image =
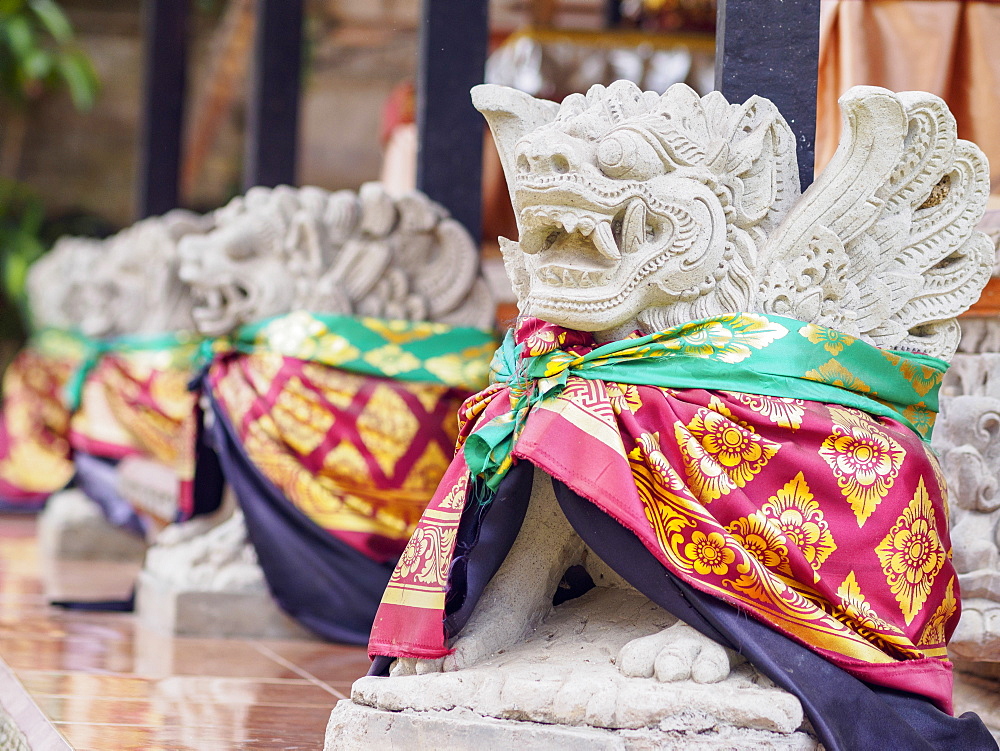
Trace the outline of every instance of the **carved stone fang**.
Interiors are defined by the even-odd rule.
[[[617,261],[621,259],[621,253],[615,240],[610,221],[603,221],[598,224],[593,233],[593,241],[596,248],[601,254],[610,259]]]
[[[536,230],[523,233],[520,242],[520,250],[525,253],[531,255],[536,254],[542,250],[547,241],[548,236],[545,232]]]
[[[645,205],[640,199],[634,199],[630,203],[625,213],[622,229],[622,248],[627,253],[633,252],[646,240],[646,210]]]

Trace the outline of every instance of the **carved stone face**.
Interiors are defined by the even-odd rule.
[[[639,322],[650,315],[666,320],[689,320],[698,305],[708,310],[747,307],[752,292],[746,279],[752,270],[754,242],[745,230],[763,222],[774,207],[787,205],[797,192],[791,182],[777,179],[777,170],[795,171],[790,132],[770,103],[752,102],[742,107],[730,105],[717,94],[701,99],[693,90],[679,85],[661,97],[623,81],[606,88],[596,86],[586,95],[571,95],[559,107],[488,86],[477,92],[477,104],[491,122],[502,157],[520,230],[519,246],[507,245],[508,265],[514,276],[521,275],[519,294],[522,313],[578,330],[603,331]]]
[[[88,238],[64,237],[59,239],[51,251],[43,256],[32,265],[28,273],[26,283],[28,301],[34,325],[38,328],[51,327],[68,329],[74,327],[80,317],[73,314],[76,309],[73,280],[89,278],[98,263],[103,249],[103,241]]]
[[[192,314],[198,331],[207,336],[220,336],[243,324],[288,311],[295,294],[295,276],[284,259],[277,227],[273,223],[260,220],[246,213],[238,220],[220,227],[208,235],[185,238],[180,244],[180,279],[191,287],[195,302]]]
[[[574,329],[595,330],[616,327],[636,318],[642,310],[697,296],[701,285],[714,283],[713,273],[722,261],[726,240],[724,211],[713,191],[695,181],[668,174],[644,181],[610,178],[599,169],[596,155],[607,140],[589,143],[567,135],[546,132],[523,139],[518,146],[518,170],[515,187],[522,230],[520,247],[530,282],[526,313]],[[571,165],[566,173],[563,158]]]

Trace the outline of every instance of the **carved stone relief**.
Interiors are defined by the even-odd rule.
[[[965,353],[1000,352],[1000,317],[996,316],[976,315],[963,317],[961,320],[962,336],[958,351]],[[994,256],[995,260],[992,272],[992,278],[1000,278],[1000,210],[988,210],[978,225],[978,229],[986,234],[994,245]]]
[[[934,433],[933,444],[948,482],[954,561],[961,585],[963,613],[949,648],[955,657],[967,660],[1000,661],[1000,509],[1000,354],[979,354],[955,356],[942,388],[941,409]]]
[[[977,146],[957,138],[954,119],[940,98],[917,92],[893,93],[873,87],[855,87],[841,99],[846,137],[833,161],[800,199],[792,132],[771,103],[756,96],[743,105],[728,104],[717,91],[703,97],[678,84],[661,97],[624,82],[569,96],[560,106],[504,87],[476,87],[473,100],[490,122],[509,183],[521,240],[501,243],[522,313],[580,330],[659,329],[710,315],[751,310],[791,316],[838,329],[881,346],[949,357],[959,342],[956,315],[973,304],[993,265],[993,243],[974,227],[982,216],[988,191],[987,164]]]
[[[192,313],[199,332],[210,337],[226,334],[242,324],[295,310],[432,321],[489,329],[494,325],[495,305],[479,270],[479,248],[463,227],[441,207],[417,191],[393,198],[377,183],[367,183],[358,191],[329,192],[315,187],[254,188],[214,213],[215,229],[207,234],[187,237],[180,243],[181,277],[197,302]],[[271,599],[238,511],[227,522],[201,535],[198,526],[166,531],[149,551],[144,577],[174,592],[258,593]]]
[[[297,309],[323,313],[355,314],[414,320],[426,320],[484,328],[493,327],[493,301],[480,275],[477,245],[460,224],[448,217],[444,209],[416,191],[394,199],[376,183],[368,183],[358,191],[329,192],[318,188],[254,188],[215,213],[218,229],[203,237],[190,237],[180,245],[184,262],[180,273],[200,300],[194,313],[199,332],[219,336],[245,323]]]

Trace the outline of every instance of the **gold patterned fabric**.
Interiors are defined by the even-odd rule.
[[[3,376],[3,407],[0,416],[0,508],[38,508],[53,493],[63,488],[74,475],[68,437],[70,414],[63,397],[63,390],[83,356],[82,350],[74,338],[52,331],[43,331],[35,337],[19,354]]]
[[[841,334],[780,317],[745,314],[696,321],[664,332],[598,346],[588,335],[528,321],[516,333],[517,357],[498,356],[498,382],[463,405],[462,449],[448,470],[386,590],[369,646],[370,654],[429,658],[447,654],[442,618],[450,565],[474,476],[486,487],[512,461],[530,461],[614,518],[641,541],[672,574],[792,638],[862,680],[924,695],[947,710],[951,701],[951,674],[945,646],[960,614],[957,578],[951,563],[945,488],[938,463],[921,436],[932,420],[910,422],[904,415],[918,402],[932,416],[943,366],[932,359],[883,351]]]
[[[119,460],[129,456],[139,456],[156,461],[174,471],[178,480],[178,506],[160,509],[144,508],[143,513],[151,516],[161,526],[189,516],[193,503],[193,483],[195,471],[195,447],[198,416],[197,397],[186,388],[193,374],[191,365],[198,344],[191,342],[158,350],[118,351],[102,355],[81,381],[80,405],[70,420],[70,443],[74,450],[111,460]]]
[[[318,526],[379,562],[398,557],[453,455],[458,426],[454,414],[469,392],[439,383],[410,382],[370,376],[268,352],[218,357],[209,373],[212,391],[240,440],[246,456],[283,495]]]

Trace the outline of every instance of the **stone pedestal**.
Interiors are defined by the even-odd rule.
[[[485,661],[460,671],[385,678],[365,677],[354,683],[351,701],[342,701],[332,712],[326,739],[326,751],[403,747],[417,749],[457,749],[490,748],[551,749],[568,743],[579,749],[818,749],[818,743],[808,730],[799,701],[745,664],[735,668],[727,679],[713,684],[626,677],[613,662],[623,644],[662,628],[663,611],[633,590],[597,589],[556,609],[525,641]]]
[[[669,751],[740,749],[744,751],[812,751],[820,747],[814,739],[803,733],[784,735],[764,731],[732,728],[710,729],[699,732],[671,730],[616,730],[562,726],[482,717],[466,709],[421,712],[411,711],[393,712],[375,709],[343,699],[333,711],[327,728],[325,751],[373,751],[396,747],[420,751],[515,748],[519,751],[550,751],[557,748],[571,748],[575,751]]]
[[[252,547],[248,541],[241,511],[232,511],[234,501],[229,497],[219,517],[198,519],[165,529],[150,549],[137,588],[136,612],[141,623],[151,629],[171,635],[212,638],[311,639],[317,638],[279,609],[270,593]]]
[[[143,538],[109,524],[100,508],[79,489],[70,489],[53,495],[40,515],[38,523],[39,552],[46,596],[53,601],[70,600],[84,602],[128,598],[143,562],[147,545]]]
[[[186,591],[143,571],[138,579],[136,609],[141,625],[156,631],[172,635],[205,638],[284,639],[312,639],[317,638],[300,626],[280,609],[266,589],[247,592],[205,591]]]

